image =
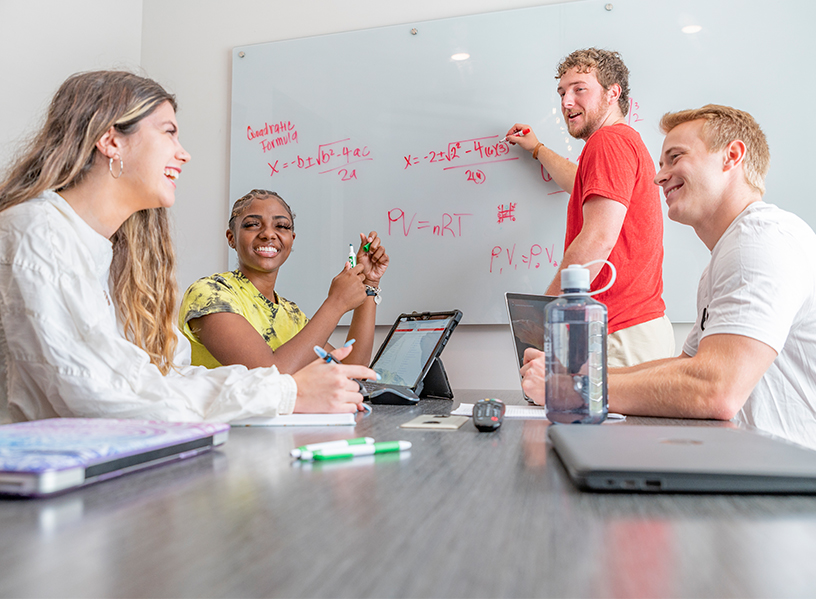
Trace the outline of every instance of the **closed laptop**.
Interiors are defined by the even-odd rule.
[[[584,489],[599,491],[755,493],[816,493],[816,452],[758,431],[741,428],[730,424],[719,426],[648,426],[617,424],[595,425],[554,425],[549,428],[549,436],[554,448],[575,484]]]
[[[56,418],[0,426],[0,493],[19,496],[42,496],[64,491],[145,468],[193,456],[224,443],[227,439],[229,428],[227,424],[176,423],[136,420]]]

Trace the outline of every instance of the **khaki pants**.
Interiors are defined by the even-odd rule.
[[[607,336],[607,368],[616,368],[636,365],[644,362],[671,357],[675,355],[675,345],[673,328],[668,318],[665,316],[620,330]]]

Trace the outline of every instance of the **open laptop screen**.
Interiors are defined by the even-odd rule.
[[[402,314],[390,332],[370,367],[381,376],[380,384],[398,385],[415,388],[427,371],[433,358],[437,355],[441,345],[458,320],[454,315],[419,320]]]
[[[506,292],[505,296],[508,316],[518,367],[522,368],[524,352],[528,348],[534,348],[543,352],[544,344],[544,334],[545,312],[546,306],[557,297],[551,296]],[[531,399],[524,395],[527,402],[534,403]]]
[[[519,367],[523,366],[523,359],[524,351],[528,348],[534,348],[543,352],[545,310],[547,305],[557,297],[551,296],[527,294],[507,292],[505,295],[508,313],[508,317],[512,334]]]

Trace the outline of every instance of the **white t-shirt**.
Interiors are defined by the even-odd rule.
[[[739,334],[761,341],[774,349],[779,354],[752,392],[735,419],[816,449],[816,261],[816,234],[802,219],[771,204],[756,202],[747,207],[731,224],[712,250],[711,261],[703,273],[698,287],[697,304],[697,321],[684,345],[684,353],[694,356],[703,337],[715,334]]]
[[[227,421],[255,416],[271,416],[293,412],[297,388],[292,376],[280,374],[275,367],[249,370],[241,365],[211,369],[190,366],[190,343],[176,331],[179,344],[174,363],[180,368],[164,375],[150,362],[148,354],[125,338],[118,324],[108,284],[112,252],[111,242],[96,232],[57,193],[45,192],[39,197],[0,212],[0,405],[7,403],[13,420],[29,420],[56,417],[140,418],[170,421]]]

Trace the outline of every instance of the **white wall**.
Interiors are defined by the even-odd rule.
[[[142,0],[120,0],[115,3],[103,0],[0,0],[0,178],[23,138],[30,136],[40,122],[55,91],[68,76],[79,71],[107,68],[136,68],[140,64]],[[9,422],[5,392],[0,411],[0,423]]]
[[[21,138],[30,135],[40,122],[55,91],[69,75],[81,71],[111,68],[138,69],[141,59],[142,0],[118,0],[114,2],[102,0],[0,0],[0,170],[5,170]]]
[[[213,0],[0,0],[0,166],[5,167],[11,154],[10,143],[33,129],[57,86],[72,72],[100,68],[138,68],[177,95],[180,106],[178,117],[182,142],[193,157],[180,178],[174,210],[179,258],[179,283],[183,289],[198,277],[228,268],[228,257],[223,235],[228,208],[229,138],[231,75],[231,50],[234,46],[553,3],[549,0],[349,0],[248,0],[238,3]],[[502,326],[468,326],[458,328],[443,356],[452,385],[461,388],[514,388],[519,385],[508,330]],[[561,57],[541,57],[553,65]],[[387,277],[382,284],[387,298]],[[333,341],[343,341],[342,332]]]

